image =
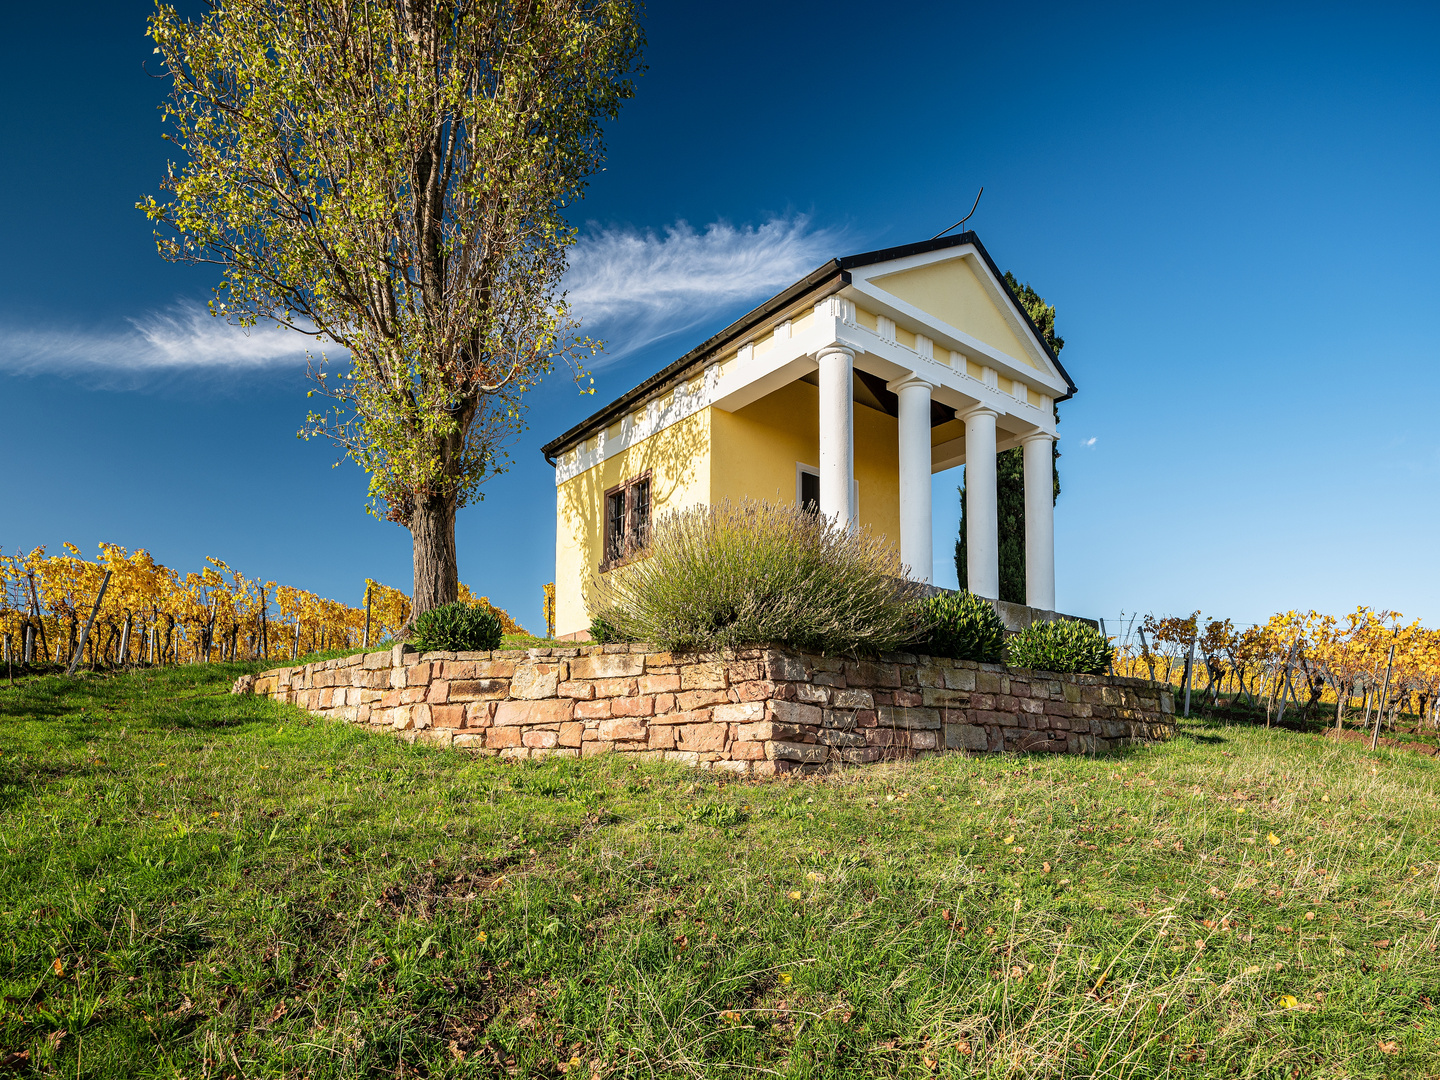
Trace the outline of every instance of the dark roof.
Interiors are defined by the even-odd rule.
[[[1016,312],[1027,322],[1036,340],[1068,385],[1068,392],[1058,400],[1067,400],[1077,389],[1052,349],[1006,282],[1004,276],[972,230],[957,235],[833,259],[709,338],[658,372],[542,447],[542,453],[553,466],[553,455],[593,432],[607,426],[656,389],[702,361],[731,341],[807,294],[838,280],[842,286],[850,282],[850,269],[968,244],[974,246],[994,276],[1006,289]]]

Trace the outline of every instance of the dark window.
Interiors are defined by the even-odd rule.
[[[605,492],[604,546],[600,571],[605,571],[642,550],[648,542],[651,519],[650,476],[647,472]]]
[[[606,543],[604,560],[607,564],[622,558],[625,535],[626,511],[626,492],[623,488],[608,495],[606,499]]]
[[[632,549],[637,550],[642,549],[647,545],[650,521],[650,483],[648,478],[642,478],[634,483],[630,490],[631,509],[630,514],[630,533],[628,538]]]
[[[801,505],[804,510],[813,513],[818,513],[820,502],[819,476],[809,472],[801,472]]]

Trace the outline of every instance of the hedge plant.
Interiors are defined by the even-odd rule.
[[[455,602],[430,609],[417,617],[411,642],[420,652],[439,651],[486,651],[499,648],[502,637],[502,625],[498,616],[489,607]]]
[[[777,644],[820,653],[873,653],[894,649],[914,641],[922,586],[908,581],[892,543],[865,530],[838,527],[824,516],[793,506],[747,500],[696,507],[664,516],[653,526],[646,550],[630,562],[603,575],[595,584],[591,611],[602,613],[606,632],[682,651]]]
[[[999,662],[1003,657],[1004,628],[992,604],[983,598],[968,592],[938,594],[926,600],[921,607],[921,622],[928,627],[928,637],[920,648],[931,655],[983,662]]]
[[[1009,663],[1014,666],[1063,673],[1101,674],[1107,671],[1114,650],[1108,640],[1099,630],[1087,624],[1072,620],[1058,620],[1053,622],[1035,622],[1010,638],[1008,644]]]

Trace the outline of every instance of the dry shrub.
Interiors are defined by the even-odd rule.
[[[609,572],[598,581],[592,608],[625,637],[684,651],[741,647],[770,642],[821,653],[874,653],[896,648],[917,638],[922,628],[918,607],[925,587],[910,581],[892,545],[864,528],[851,532],[834,526],[827,518],[793,507],[746,500],[734,505],[728,501],[664,515],[654,526],[647,551],[631,563]]]

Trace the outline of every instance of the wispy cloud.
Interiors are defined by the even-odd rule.
[[[1080,447],[1088,449],[1093,449],[1097,442],[1097,436],[1092,436],[1088,438],[1080,440],[1078,444]]]
[[[606,338],[608,346],[601,363],[612,362],[656,341],[735,313],[744,304],[759,301],[803,276],[833,254],[840,237],[835,231],[813,228],[807,216],[793,216],[742,228],[718,221],[698,231],[682,221],[659,233],[628,228],[598,228],[582,236],[573,250],[565,284],[574,311],[582,318],[585,331]],[[184,300],[163,311],[132,318],[112,329],[0,327],[0,371],[18,374],[107,374],[128,380],[170,372],[227,375],[270,368],[300,367],[316,339],[272,325],[243,329],[211,316],[204,305]]]
[[[100,370],[136,375],[168,371],[206,369],[224,373],[303,364],[307,348],[315,349],[315,339],[274,325],[243,329],[211,316],[205,306],[184,301],[167,310],[127,320],[129,326],[111,331],[63,329],[0,329],[0,370],[24,374],[72,374]]]
[[[587,330],[608,340],[604,360],[614,361],[656,341],[735,312],[737,306],[765,298],[797,280],[834,254],[840,235],[831,230],[813,228],[806,216],[773,219],[761,225],[739,227],[723,222],[712,223],[700,231],[681,221],[659,233],[628,228],[603,228],[582,236],[571,253],[571,268],[565,280],[569,301]]]

